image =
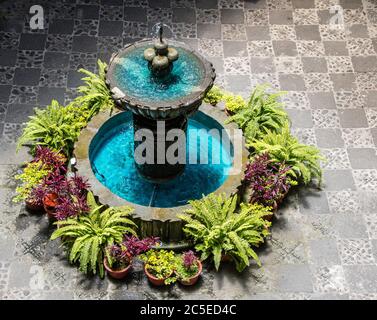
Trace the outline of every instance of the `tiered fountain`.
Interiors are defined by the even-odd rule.
[[[240,183],[242,174],[227,175],[232,166],[233,150],[224,149],[221,138],[212,135],[209,130],[214,128],[220,131],[225,128],[234,129],[232,125],[222,125],[226,117],[222,111],[210,106],[201,104],[205,95],[212,86],[215,78],[215,71],[211,63],[183,43],[164,39],[161,26],[157,40],[147,39],[128,45],[112,56],[107,72],[107,83],[117,104],[125,112],[118,111],[112,116],[102,113],[94,117],[82,134],[76,145],[75,152],[79,172],[88,177],[94,192],[102,203],[114,206],[123,205],[132,205],[135,209],[135,217],[139,224],[142,236],[150,235],[159,236],[165,241],[174,242],[182,240],[181,221],[175,216],[187,207],[187,200],[198,199],[212,192],[224,192],[229,195],[235,192]],[[200,158],[201,147],[198,140],[185,139],[193,132],[201,129],[199,138],[209,141],[208,163],[200,164],[158,162],[162,155],[164,161],[170,145],[178,141],[183,141],[186,159]],[[147,146],[153,149],[153,162],[141,164],[136,158],[136,149],[144,142],[134,138],[140,129],[149,129],[153,134],[153,141]],[[180,129],[183,137],[172,141],[167,141],[166,133],[172,129]],[[212,150],[222,153],[222,161],[218,163],[211,163]],[[162,124],[165,128],[165,133],[161,136],[159,128]],[[247,157],[247,152],[243,152],[244,164]]]

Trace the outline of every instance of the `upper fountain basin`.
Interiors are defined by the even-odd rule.
[[[107,81],[114,98],[119,105],[135,113],[154,120],[172,119],[181,115],[189,115],[196,111],[205,95],[212,86],[215,78],[215,72],[211,63],[183,43],[172,40],[168,41],[169,47],[175,48],[179,54],[179,59],[173,63],[173,67],[170,73],[166,76],[162,78],[154,77],[143,54],[145,49],[153,46],[154,42],[150,39],[145,39],[125,47],[117,53],[112,56],[107,73]]]

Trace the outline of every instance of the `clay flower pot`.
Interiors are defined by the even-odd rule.
[[[110,267],[108,264],[107,258],[104,258],[103,262],[104,264],[104,266],[107,272],[112,278],[117,279],[122,279],[126,277],[132,268],[132,260],[130,263],[126,268],[119,270],[115,270],[111,268]]]
[[[272,211],[270,215],[267,215],[263,216],[263,219],[270,222],[273,220],[274,215],[276,215],[278,209],[278,205],[276,201],[274,201],[274,204],[272,206]]]
[[[158,286],[163,286],[165,285],[164,281],[170,277],[173,273],[173,271],[171,272],[169,276],[166,277],[161,279],[157,278],[148,272],[148,271],[145,265],[144,267],[144,271],[148,279],[153,285]]]
[[[33,201],[26,199],[25,201],[25,205],[28,210],[36,212],[40,212],[44,210],[44,207],[40,205],[34,203]]]
[[[234,112],[229,110],[226,108],[225,107],[225,112],[228,117],[229,115],[229,117],[234,115],[235,113]]]
[[[55,219],[55,215],[54,215],[56,208],[57,204],[58,206],[57,198],[58,200],[58,195],[55,193],[49,193],[44,196],[43,201],[44,208],[50,219]]]
[[[221,256],[221,260],[219,261],[224,262],[230,262],[232,261],[232,257],[228,254],[224,254],[224,252]]]
[[[198,270],[197,274],[189,278],[190,279],[183,280],[179,278],[179,274],[178,276],[178,280],[182,285],[189,286],[193,285],[198,281],[199,277],[202,272],[202,264],[200,260],[197,260],[198,266]]]

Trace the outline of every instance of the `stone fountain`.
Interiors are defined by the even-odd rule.
[[[159,236],[164,242],[175,243],[183,239],[182,222],[175,216],[188,208],[188,200],[199,199],[212,192],[224,193],[229,196],[237,192],[243,176],[248,154],[242,145],[242,170],[236,174],[228,174],[234,166],[233,159],[233,150],[226,150],[223,146],[223,139],[210,134],[210,129],[237,129],[236,125],[232,124],[223,125],[227,115],[218,109],[201,102],[214,83],[215,71],[211,63],[202,56],[183,43],[171,39],[167,40],[163,38],[163,29],[160,27],[158,39],[146,39],[127,45],[112,56],[107,72],[107,84],[119,108],[114,115],[102,112],[93,118],[81,134],[75,146],[76,167],[80,174],[89,178],[92,190],[101,203],[113,206],[129,205],[135,208],[134,217],[142,236]],[[158,162],[159,156],[165,156],[174,141],[168,141],[166,133],[173,129],[179,129],[184,138],[186,158],[196,157],[198,141],[186,141],[186,134],[198,130],[203,130],[199,138],[209,139],[209,152],[215,149],[222,152],[228,161],[217,164],[211,162],[202,164]],[[136,158],[136,150],[143,141],[136,139],[136,134],[141,129],[147,129],[154,134],[150,147],[153,147],[153,162],[141,164]],[[160,135],[161,124],[165,129],[164,134]],[[231,136],[227,138],[231,141],[232,149],[234,144]]]
[[[142,129],[149,129],[154,133],[155,141],[154,154],[154,164],[137,165],[139,171],[142,176],[155,182],[169,180],[182,173],[185,167],[181,164],[158,164],[157,154],[162,143],[158,144],[158,138],[165,141],[165,153],[173,142],[166,141],[166,135],[161,137],[157,131],[158,122],[163,121],[165,132],[174,129],[180,129],[185,133],[187,129],[187,117],[195,112],[200,106],[205,95],[213,85],[215,78],[215,71],[211,63],[182,43],[163,39],[163,28],[160,27],[158,40],[144,40],[128,45],[112,57],[107,74],[108,84],[115,100],[122,108],[132,111],[133,117],[134,131]],[[189,87],[187,91],[172,99],[158,99],[157,96],[150,99],[136,95],[134,91],[128,89],[128,85],[122,81],[129,68],[134,68],[133,57],[134,52],[143,53],[144,58],[148,63],[148,68],[150,72],[145,80],[151,82],[150,90],[155,90],[156,93],[169,87],[179,87],[182,83]],[[196,69],[198,73],[191,83],[184,82],[189,78],[188,74],[173,73],[173,64],[181,59],[188,69]],[[133,79],[130,77],[129,81],[136,81],[137,77]],[[138,148],[138,142],[133,147]]]

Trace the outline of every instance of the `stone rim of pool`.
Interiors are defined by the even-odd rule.
[[[115,110],[112,113],[108,112],[101,112],[90,120],[86,128],[82,130],[78,140],[75,144],[74,153],[76,160],[76,167],[78,174],[87,177],[88,181],[91,185],[91,189],[101,203],[111,206],[123,206],[127,205],[134,208],[133,216],[140,228],[141,235],[160,234],[161,238],[171,241],[182,241],[181,221],[175,216],[191,206],[187,205],[163,208],[143,206],[135,203],[130,202],[118,196],[112,192],[99,181],[92,170],[89,154],[90,143],[93,139],[102,125],[112,117],[123,111]],[[238,192],[238,188],[242,185],[243,174],[246,168],[249,153],[245,145],[244,137],[242,137],[242,167],[239,173],[235,175],[228,175],[225,181],[214,193],[224,193],[229,196]],[[223,124],[227,118],[225,113],[217,108],[203,103],[199,108],[199,110],[219,123],[226,129],[234,130],[238,129],[235,123]],[[230,137],[231,142],[235,145],[232,135]]]

